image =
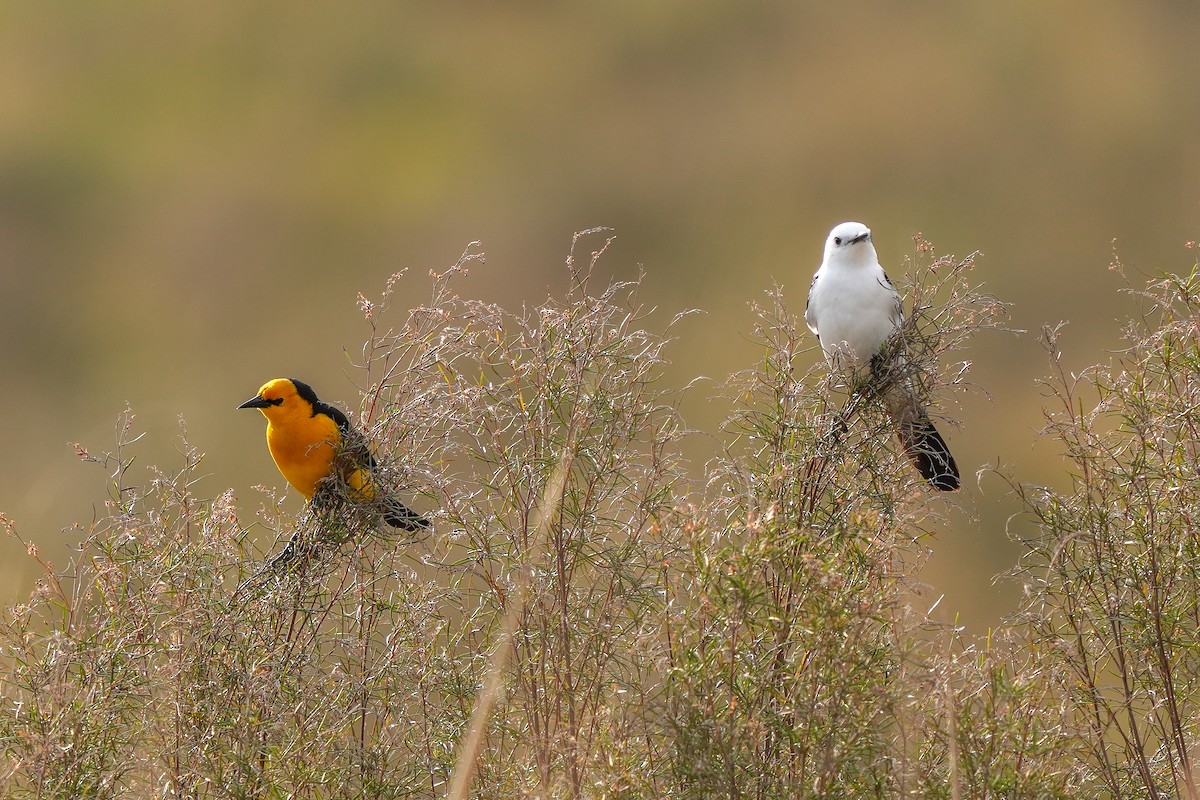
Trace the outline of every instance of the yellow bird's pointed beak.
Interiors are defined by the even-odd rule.
[[[272,401],[267,400],[260,395],[256,395],[256,396],[248,400],[237,407],[239,409],[261,409],[269,407],[273,405]]]

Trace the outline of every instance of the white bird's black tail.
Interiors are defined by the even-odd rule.
[[[898,438],[910,460],[924,479],[937,489],[943,491],[954,491],[959,489],[961,484],[958,467],[946,443],[914,395],[903,382],[895,381],[883,394],[883,402],[896,428]]]
[[[914,419],[902,422],[897,420],[897,434],[908,456],[922,477],[938,490],[953,491],[960,489],[960,475],[954,459],[946,443],[927,415],[923,411]]]

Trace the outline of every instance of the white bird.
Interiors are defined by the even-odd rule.
[[[812,280],[805,317],[808,326],[817,336],[828,361],[836,368],[856,371],[865,366],[877,377],[888,372],[880,354],[882,346],[903,323],[902,299],[878,261],[869,228],[858,222],[844,222],[833,228],[826,241],[823,261]],[[882,386],[881,398],[896,427],[898,437],[908,456],[921,475],[937,490],[952,491],[961,487],[958,468],[948,447],[917,398],[909,380],[901,375]]]

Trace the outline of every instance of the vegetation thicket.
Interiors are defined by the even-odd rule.
[[[822,365],[805,372],[798,364],[817,344],[776,289],[754,306],[760,361],[720,386],[665,387],[663,377],[674,319],[653,333],[635,281],[597,287],[593,273],[606,233],[576,235],[567,296],[518,312],[456,295],[455,280],[482,259],[474,248],[432,280],[430,301],[406,313],[393,307],[394,277],[379,300],[359,299],[370,332],[356,368],[363,399],[355,423],[376,443],[379,481],[405,489],[436,528],[421,544],[374,526],[375,515],[348,502],[292,514],[294,502],[266,489],[252,522],[231,492],[203,495],[198,454],[183,435],[179,467],[136,471],[134,414],[122,413],[111,453],[79,455],[108,471],[110,496],[67,565],[47,564],[30,599],[5,613],[0,629],[4,679],[0,692],[0,797],[419,797],[904,798],[1194,797],[1200,682],[1197,519],[1200,515],[1200,272],[1138,290],[1139,314],[1113,363],[1048,379],[1047,434],[1061,445],[1073,485],[1068,493],[1011,482],[1035,524],[1015,573],[1027,589],[1022,616],[978,642],[956,629],[918,578],[948,499],[931,494],[898,447],[874,387],[846,387]],[[940,257],[920,238],[899,284],[909,307],[896,374],[929,399],[966,389],[967,363],[938,366],[975,333],[1003,325],[1004,307],[971,285],[972,258]],[[720,431],[690,431],[677,410],[682,395],[698,391],[717,393],[732,410]],[[689,464],[680,446],[687,437],[705,437],[715,455],[704,465]],[[1058,366],[1053,330],[1045,338]]]

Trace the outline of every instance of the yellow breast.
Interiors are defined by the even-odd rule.
[[[310,501],[320,481],[330,474],[337,446],[340,441],[340,433],[335,422],[327,416],[320,414],[315,416],[284,421],[269,421],[266,434],[269,449],[278,468],[287,481]]]

